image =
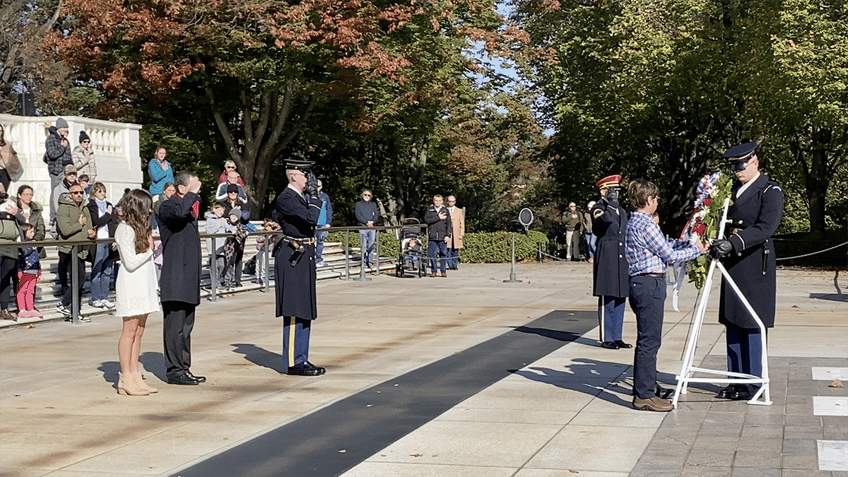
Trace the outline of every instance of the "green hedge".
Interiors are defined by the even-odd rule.
[[[504,232],[495,232],[491,233],[467,233],[463,239],[463,248],[460,252],[460,261],[464,263],[503,263],[511,261],[511,255],[512,233]],[[530,230],[527,234],[515,233],[515,257],[517,261],[527,259],[536,260],[538,255],[537,244],[543,244],[543,249],[547,248],[548,239],[544,233]]]
[[[463,242],[464,248],[460,250],[460,261],[464,263],[500,263],[511,262],[511,252],[512,234],[507,232],[495,232],[493,233],[467,233],[464,237]],[[515,233],[515,256],[517,261],[528,259],[535,260],[537,256],[537,244],[541,243],[543,250],[546,250],[549,241],[545,234],[535,231],[530,231],[526,234]],[[379,237],[382,256],[395,256],[399,254],[399,242],[393,233],[380,232]],[[344,244],[344,232],[331,232],[326,240],[330,242],[336,242]],[[358,232],[349,232],[348,237],[350,248],[356,248],[360,246],[359,236]],[[426,254],[426,243],[424,249]]]

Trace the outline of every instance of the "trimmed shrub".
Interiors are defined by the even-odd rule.
[[[467,233],[462,240],[464,248],[460,250],[460,261],[464,263],[505,263],[511,261],[511,254],[512,234],[507,232],[495,232],[491,233]],[[527,234],[515,233],[515,256],[517,261],[529,259],[534,261],[537,257],[537,244],[542,244],[543,250],[547,250],[549,240],[544,233],[530,230]],[[399,242],[393,233],[380,232],[379,237],[382,256],[396,256],[400,253]],[[360,244],[359,232],[349,232],[348,237],[350,248],[359,248]],[[345,232],[332,232],[325,241],[332,242],[337,242],[343,245]],[[427,243],[423,243],[423,249],[426,254]]]
[[[492,233],[467,233],[462,240],[464,248],[460,250],[460,261],[464,263],[503,263],[511,261],[512,233],[504,232],[494,232]],[[542,243],[545,250],[549,241],[544,233],[529,230],[527,234],[515,233],[515,255],[516,261],[528,259],[535,260],[537,256],[537,244]]]

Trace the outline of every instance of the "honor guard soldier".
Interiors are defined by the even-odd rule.
[[[783,213],[783,192],[778,184],[759,171],[760,164],[756,152],[757,142],[747,142],[731,148],[724,154],[737,178],[732,187],[732,204],[729,209],[724,238],[715,240],[710,249],[710,255],[716,259],[720,259],[743,296],[751,305],[766,328],[774,327],[776,287],[776,259],[772,237],[780,223]],[[756,321],[727,281],[723,279],[720,298],[719,320],[726,328],[728,371],[753,375],[762,377],[761,353],[766,337],[762,337]],[[747,384],[732,384],[719,391],[717,397],[737,400],[748,400],[758,391]]]
[[[308,361],[309,339],[312,320],[317,319],[315,249],[315,229],[321,211],[322,201],[318,198],[317,179],[311,169],[313,162],[291,159],[286,162],[287,187],[280,193],[275,202],[273,218],[279,225],[282,234],[275,250],[276,316],[283,318],[283,360],[289,375],[318,376],[325,373],[325,368],[314,365]]]
[[[621,175],[611,175],[600,180],[595,184],[600,190],[601,198],[591,210],[593,232],[597,237],[597,248],[593,265],[593,295],[599,297],[598,314],[601,335],[600,339],[602,347],[610,349],[632,348],[631,344],[625,343],[622,339],[622,333],[626,298],[629,294],[628,283],[629,277],[627,259],[625,253],[625,236],[627,220],[627,213],[621,206],[618,199],[621,179]]]

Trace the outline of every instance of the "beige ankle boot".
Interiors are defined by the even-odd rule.
[[[150,392],[140,387],[139,387],[134,378],[135,375],[119,373],[118,394],[122,395],[139,396],[146,396]]]
[[[158,392],[158,388],[146,384],[140,372],[135,372],[133,376],[137,385],[142,389],[147,391],[150,394]]]

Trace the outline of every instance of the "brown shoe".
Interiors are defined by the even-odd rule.
[[[0,310],[0,320],[4,320],[17,321],[17,316],[14,314],[9,312],[8,309],[2,309],[4,310]]]
[[[442,272],[441,275],[441,277],[447,277],[447,276],[446,272]]]
[[[430,275],[430,277],[436,277],[437,275],[437,273],[436,272],[432,272]]]
[[[659,412],[668,412],[673,410],[674,406],[669,401],[655,396],[649,399],[642,399],[634,396],[633,401],[633,405],[635,409]]]

